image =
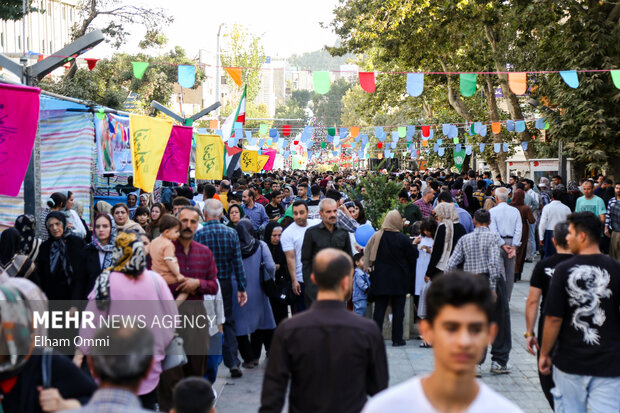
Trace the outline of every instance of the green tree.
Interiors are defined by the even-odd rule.
[[[220,58],[223,66],[228,67],[242,67],[242,83],[247,86],[247,98],[248,102],[253,102],[260,92],[262,72],[260,69],[265,61],[265,53],[260,37],[251,33],[243,26],[235,24],[231,28],[224,36],[226,47],[222,49]],[[239,90],[239,97],[241,93]]]
[[[342,116],[344,108],[342,99],[352,86],[349,82],[342,78],[341,78],[331,83],[329,92],[323,95],[313,94],[312,101],[312,111],[315,117],[321,120],[326,125],[330,126],[342,124]]]
[[[401,189],[401,185],[394,180],[388,179],[389,175],[383,175],[374,171],[360,178],[359,186],[365,189],[361,194],[353,193],[348,194],[350,198],[355,199],[360,196],[364,202],[364,209],[367,217],[375,228],[380,228],[385,216],[390,210],[398,208],[398,194]]]
[[[39,85],[42,89],[68,96],[94,102],[101,105],[121,110],[130,93],[136,94],[135,104],[137,113],[154,114],[154,110],[150,106],[151,100],[156,100],[164,105],[169,105],[174,86],[177,81],[177,64],[196,64],[186,54],[185,50],[177,45],[173,50],[159,56],[152,56],[141,53],[136,55],[118,53],[109,59],[101,59],[93,71],[86,69],[78,69],[72,79],[66,76],[57,81],[46,78],[41,81]],[[149,66],[142,79],[137,79],[133,76],[132,61],[149,62]],[[197,67],[195,88],[204,81],[204,71]]]
[[[23,0],[0,0],[0,20],[21,20],[24,14],[23,11]],[[26,14],[38,11],[38,9],[32,7],[32,0],[26,0]]]
[[[312,92],[304,90],[297,90],[292,92],[291,96],[285,104],[281,105],[276,108],[275,117],[277,119],[299,119],[299,121],[292,122],[294,124],[298,125],[302,124],[304,125],[310,120],[306,110],[312,97]],[[283,125],[292,123],[290,120],[275,120],[272,126],[279,128]]]
[[[311,52],[307,52],[300,55],[292,55],[288,60],[289,64],[296,67],[300,70],[339,70],[341,65],[346,64],[355,57],[351,54],[347,54],[342,56],[333,56],[325,50],[318,50]]]

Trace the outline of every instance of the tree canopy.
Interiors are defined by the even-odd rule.
[[[365,66],[370,70],[416,72],[440,71],[444,72],[561,70],[570,69],[610,69],[618,66],[618,46],[620,5],[607,2],[589,1],[585,2],[536,0],[527,2],[476,0],[455,2],[450,0],[427,1],[423,0],[347,0],[336,8],[332,26],[341,39],[340,46],[329,49],[332,54],[363,53]],[[426,75],[424,93],[417,98],[404,95],[404,76],[378,76],[376,93],[359,101],[364,113],[395,118],[399,116],[427,123],[515,120],[526,119],[536,113],[552,120],[548,133],[553,139],[570,141],[570,153],[587,168],[610,167],[618,163],[618,90],[613,87],[609,73],[580,74],[581,84],[578,89],[570,89],[557,75],[539,75],[528,78],[529,96],[518,97],[509,89],[506,74],[478,75],[478,93],[470,98],[462,98],[458,91],[458,79],[454,76]],[[530,140],[537,132],[529,125],[522,134],[504,132],[500,135],[489,134],[485,137],[460,136],[478,142],[530,142],[526,156],[535,156],[545,145]],[[495,171],[504,162],[506,153],[494,154],[490,148],[482,155]],[[547,102],[556,109],[553,113],[532,107],[529,98]],[[496,88],[500,88],[504,96],[500,106],[495,97]]]

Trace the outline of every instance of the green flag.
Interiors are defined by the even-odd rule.
[[[146,70],[150,63],[146,62],[131,62],[133,67],[133,72],[134,76],[138,79],[142,79]]]
[[[464,162],[466,154],[465,148],[460,151],[454,151],[454,163],[457,170],[460,173],[462,169]]]
[[[474,73],[460,73],[460,93],[465,97],[470,97],[474,95],[476,91],[476,83],[477,75]]]

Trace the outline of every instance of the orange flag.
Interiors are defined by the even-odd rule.
[[[351,127],[350,130],[350,137],[354,138],[358,136],[359,134],[360,128],[358,127]]]
[[[509,87],[511,91],[517,95],[522,95],[526,93],[527,87],[527,72],[518,72],[516,73],[509,73],[508,75]]]
[[[427,147],[428,145],[428,140],[422,140],[422,145],[423,147]]]
[[[499,122],[493,122],[492,125],[492,132],[495,134],[499,134],[501,131],[501,123]]]
[[[241,68],[235,67],[223,67],[226,71],[231,77],[237,85],[237,86],[241,86],[242,85],[241,74]]]

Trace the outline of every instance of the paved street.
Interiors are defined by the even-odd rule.
[[[536,366],[535,358],[526,352],[523,336],[525,329],[524,313],[525,301],[529,287],[529,276],[534,264],[526,264],[524,274],[527,279],[515,284],[511,304],[512,334],[513,346],[509,363],[512,372],[508,375],[493,376],[489,373],[490,363],[490,356],[483,367],[483,381],[501,394],[517,403],[526,412],[552,412],[540,388]],[[223,413],[244,413],[258,411],[263,374],[266,360],[262,359],[258,369],[244,370],[244,376],[240,379],[230,379],[228,369],[221,365],[215,388],[218,393],[217,411]],[[386,341],[391,387],[412,377],[430,372],[433,365],[432,350],[419,348],[419,340],[409,340],[406,347],[391,348],[391,341]]]

